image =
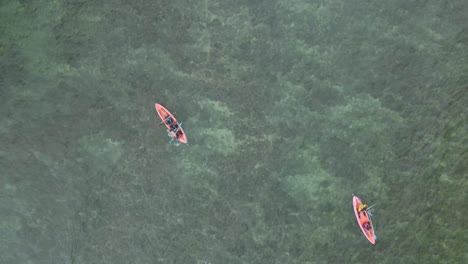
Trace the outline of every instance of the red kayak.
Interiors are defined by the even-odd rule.
[[[182,143],[187,143],[187,138],[185,133],[182,128],[173,115],[166,108],[161,105],[156,103],[155,106],[157,112],[162,121],[166,126],[169,131],[169,135],[173,138]],[[173,122],[171,123],[167,122],[169,118]],[[176,128],[176,130],[174,130],[174,125]]]
[[[374,230],[371,219],[368,214],[369,213],[365,210],[360,211],[362,212],[358,212],[358,207],[363,204],[360,199],[356,196],[354,196],[353,199],[353,209],[355,213],[359,226],[361,230],[370,243],[375,244],[376,238],[376,234],[375,236]]]

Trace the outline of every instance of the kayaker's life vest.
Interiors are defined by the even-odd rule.
[[[358,212],[361,212],[367,208],[367,205],[365,204],[360,204],[357,209]]]

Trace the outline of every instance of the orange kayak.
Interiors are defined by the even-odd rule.
[[[187,139],[186,135],[184,131],[175,118],[166,108],[161,105],[156,103],[155,106],[157,112],[162,121],[166,126],[173,138],[182,143],[187,143]],[[171,129],[171,125],[166,122],[166,120],[169,116],[173,121],[173,124],[178,126],[178,128],[177,133],[172,130]]]
[[[376,238],[374,231],[374,227],[373,227],[371,219],[366,211],[364,209],[362,212],[358,212],[358,209],[359,205],[363,204],[360,199],[356,196],[353,196],[353,209],[360,228],[366,238],[368,239],[370,243],[375,244]],[[367,229],[366,227],[367,224]]]

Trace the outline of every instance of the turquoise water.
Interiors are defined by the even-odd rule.
[[[171,263],[194,264],[261,263],[468,263],[467,245],[468,229],[467,223],[468,97],[468,1],[364,1],[347,0],[319,1],[294,0],[222,1],[143,0],[125,1],[36,1],[4,0],[0,8],[0,263]],[[158,101],[182,120],[190,145],[171,145],[163,127],[154,127],[159,121],[153,105]],[[352,210],[352,194],[375,206],[373,221],[379,241],[373,246],[361,234]]]

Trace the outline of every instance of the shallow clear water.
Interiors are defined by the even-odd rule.
[[[467,181],[468,31],[466,25],[468,9],[467,1],[357,1],[353,0],[315,1],[297,0],[265,1],[193,1],[171,0],[143,1],[9,1],[0,3],[0,263],[312,263],[467,263]],[[170,145],[153,107],[156,102],[163,104],[182,122],[190,145]],[[376,245],[371,245],[360,232],[351,207],[353,193],[375,208],[373,221],[378,238]]]

